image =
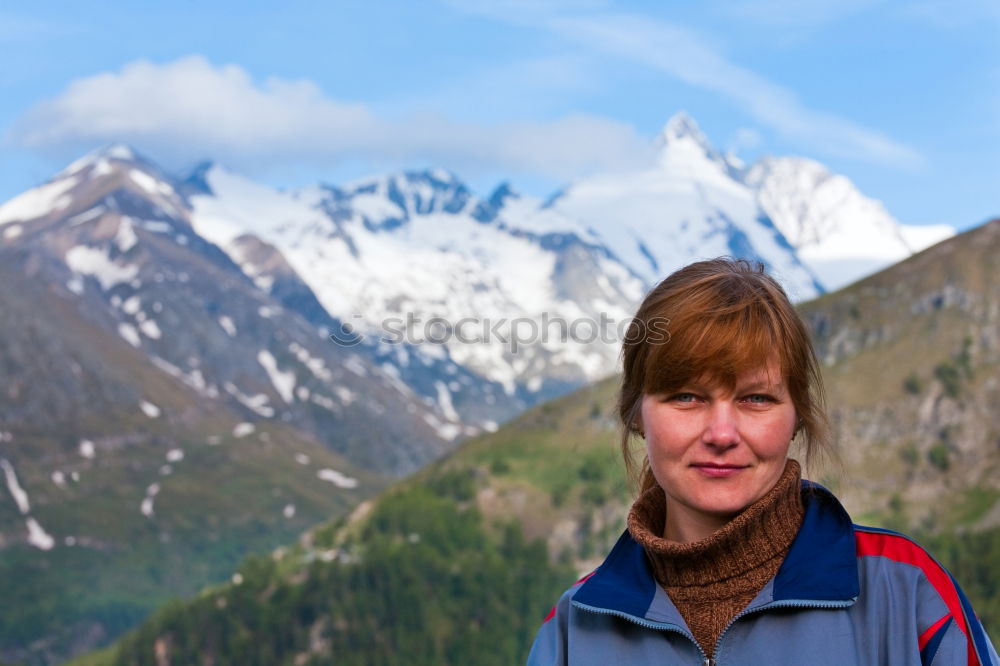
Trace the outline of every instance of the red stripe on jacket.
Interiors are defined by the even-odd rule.
[[[575,586],[581,585],[591,578],[596,572],[595,570],[578,580],[574,585]],[[553,606],[545,618],[542,624],[544,624],[551,620],[555,616],[556,612],[556,606]]]
[[[868,556],[883,557],[894,561],[919,567],[947,606],[950,614],[966,636],[968,644],[968,666],[980,666],[970,632],[964,621],[964,614],[958,592],[948,573],[929,556],[923,549],[904,537],[890,534],[855,531],[856,548],[858,556]],[[933,635],[932,631],[947,619],[947,615],[921,635],[920,641],[924,644]]]
[[[919,636],[918,645],[919,650],[923,651],[927,644],[944,624],[952,617],[951,613],[948,613]]]

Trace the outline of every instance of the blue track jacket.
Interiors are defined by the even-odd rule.
[[[648,664],[719,665],[895,666],[899,665],[1000,666],[1000,660],[966,598],[950,574],[913,541],[895,532],[852,525],[849,516],[832,494],[817,485],[803,482],[806,511],[802,526],[777,574],[722,633],[710,661],[695,641],[682,616],[653,577],[643,549],[625,532],[602,565],[564,594],[539,631],[528,659],[529,666],[639,666]]]

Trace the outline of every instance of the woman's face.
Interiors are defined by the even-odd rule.
[[[766,494],[782,476],[796,422],[796,413],[777,363],[773,361],[764,367],[741,375],[731,393],[707,379],[694,382],[671,394],[645,394],[640,405],[648,457],[653,475],[665,492],[667,503],[666,538],[683,542],[700,540],[715,532],[739,512]]]

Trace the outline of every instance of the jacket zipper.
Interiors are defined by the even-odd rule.
[[[844,608],[854,604],[856,598],[851,600],[823,602],[819,601],[785,601],[771,602],[751,608],[745,609],[732,618],[722,631],[715,645],[714,654],[718,655],[724,636],[737,620],[751,614],[777,608],[812,608],[823,609]],[[706,658],[703,666],[716,666],[717,662],[714,658],[710,659]]]

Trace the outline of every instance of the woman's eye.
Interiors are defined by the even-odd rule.
[[[684,403],[694,402],[696,400],[696,396],[691,393],[680,393],[673,396],[672,399],[674,401]]]
[[[772,401],[772,398],[769,396],[761,394],[751,394],[744,399],[752,404],[766,404]]]

